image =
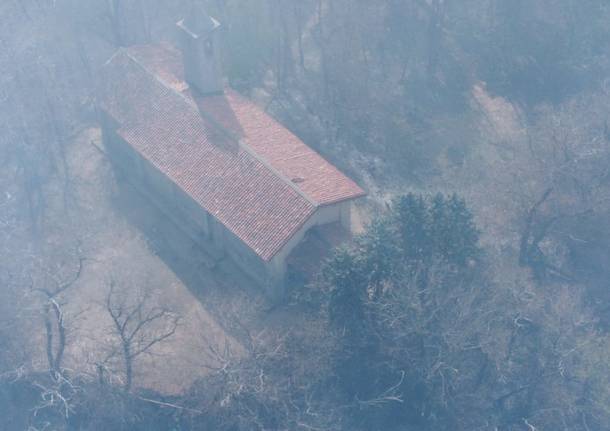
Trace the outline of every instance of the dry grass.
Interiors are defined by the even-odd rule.
[[[206,355],[210,345],[230,345],[235,352],[241,351],[239,343],[222,328],[197,296],[180,280],[151,248],[143,234],[126,219],[114,202],[117,191],[110,166],[104,156],[93,144],[100,146],[99,129],[88,129],[79,134],[74,144],[70,148],[69,161],[73,174],[73,206],[64,217],[59,209],[50,208],[45,234],[49,254],[53,254],[53,245],[65,243],[66,238],[78,238],[81,254],[86,259],[81,277],[63,296],[69,334],[64,366],[76,372],[95,376],[95,365],[103,360],[109,349],[116,342],[112,334],[112,323],[103,305],[111,280],[130,294],[145,291],[150,294],[150,305],[168,308],[181,316],[181,322],[174,336],[151,349],[151,354],[139,357],[135,367],[135,385],[169,394],[179,393],[208,372],[211,365]],[[32,326],[31,342],[39,353],[33,367],[45,368],[43,323]],[[114,371],[116,380],[120,380],[120,368]],[[214,277],[210,274],[207,287],[215,282]]]

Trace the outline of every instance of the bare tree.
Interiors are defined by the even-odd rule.
[[[148,7],[144,7],[142,0],[107,0],[105,17],[110,24],[114,38],[114,43],[118,46],[126,46],[137,43],[146,43],[150,38],[150,27],[149,18],[147,12]]]
[[[113,323],[113,332],[118,341],[118,345],[113,348],[104,361],[104,364],[117,355],[121,357],[124,369],[124,387],[126,391],[130,391],[133,383],[134,369],[134,362],[140,356],[151,351],[154,346],[168,339],[174,335],[179,324],[180,316],[166,308],[154,306],[150,304],[151,297],[147,291],[140,292],[132,303],[127,296],[117,291],[116,283],[112,280],[105,301],[105,308]]]
[[[24,292],[21,284],[21,297],[15,299],[12,305],[16,310],[9,323],[16,328],[11,331],[18,331],[30,321],[42,316],[44,327],[44,346],[48,367],[44,372],[28,367],[27,362],[33,359],[30,353],[18,362],[11,365],[10,371],[0,373],[0,386],[5,383],[29,389],[33,397],[27,416],[30,429],[43,429],[51,423],[64,423],[75,410],[81,390],[80,385],[83,376],[63,367],[64,354],[70,338],[70,330],[74,325],[75,315],[71,314],[68,319],[65,312],[70,290],[81,277],[86,259],[79,256],[77,266],[62,264],[58,266],[45,265],[41,268],[29,268],[27,275],[30,279],[30,288]],[[42,295],[42,303],[30,308],[32,300]],[[15,335],[11,332],[10,338],[18,338],[29,334],[26,328],[24,334]],[[7,348],[19,348],[8,339]]]
[[[254,430],[277,429],[319,430],[333,431],[341,429],[342,408],[332,404],[328,398],[328,388],[322,389],[321,383],[330,372],[333,337],[326,332],[324,322],[316,316],[305,324],[302,330],[295,329],[278,332],[270,330],[251,331],[239,321],[239,317],[232,316],[243,331],[240,341],[244,350],[236,350],[227,345],[218,346],[213,343],[208,344],[206,367],[212,372],[199,385],[195,385],[189,399],[199,407],[203,405],[207,415],[216,417],[221,430]]]
[[[531,204],[524,209],[519,254],[520,264],[531,268],[538,279],[551,275],[565,281],[574,279],[561,255],[561,248],[576,241],[587,240],[579,237],[578,231],[583,219],[605,219],[610,207],[609,189],[607,183],[610,172],[607,164],[610,159],[606,121],[593,112],[605,110],[609,102],[608,96],[600,96],[590,101],[586,108],[578,98],[557,108],[540,109],[538,120],[531,126],[517,159],[521,182],[534,185],[530,189],[524,188],[521,192]]]
[[[53,286],[33,289],[44,294],[44,298],[43,312],[46,337],[46,354],[50,372],[55,381],[59,379],[62,372],[62,365],[66,344],[67,329],[66,327],[63,308],[64,302],[61,297],[63,293],[73,285],[81,276],[83,269],[83,263],[86,259],[80,256],[77,270],[73,276],[67,281],[52,279]]]

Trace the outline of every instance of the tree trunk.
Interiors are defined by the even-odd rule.
[[[129,341],[123,341],[123,353],[125,365],[125,376],[126,378],[124,387],[125,391],[129,392],[131,388],[132,384],[133,374],[132,363],[133,359],[131,355]]]

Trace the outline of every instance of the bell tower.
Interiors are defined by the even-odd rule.
[[[176,23],[179,30],[180,46],[183,58],[185,80],[190,86],[203,95],[219,94],[223,92],[222,75],[219,51],[219,33],[220,23],[208,15],[202,6],[193,3],[188,16]]]

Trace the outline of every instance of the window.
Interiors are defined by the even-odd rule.
[[[213,43],[212,39],[209,39],[205,41],[205,53],[208,57],[213,55]]]

